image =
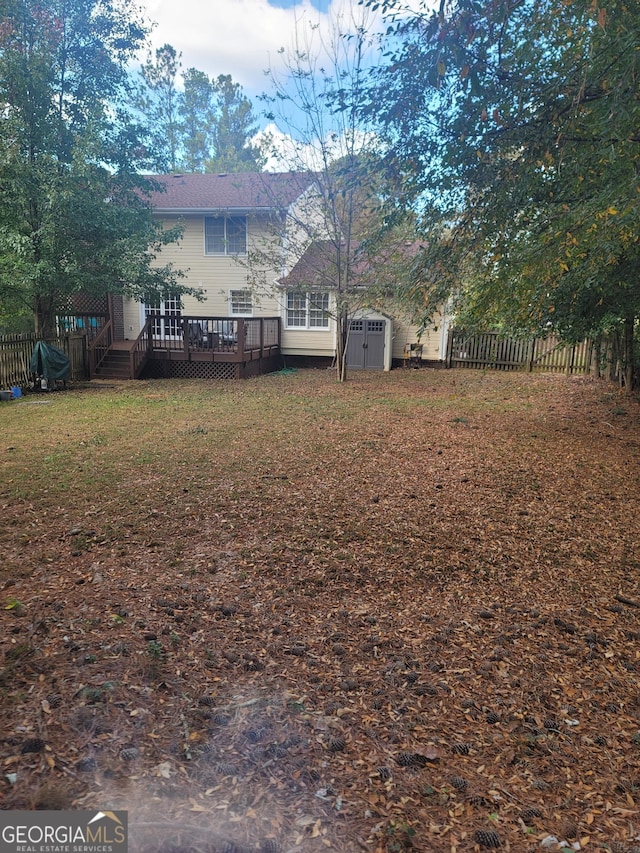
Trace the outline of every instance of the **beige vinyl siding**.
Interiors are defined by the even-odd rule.
[[[419,327],[401,319],[395,319],[393,327],[393,344],[392,355],[393,359],[403,359],[405,345],[418,342],[418,334]],[[419,341],[423,346],[422,360],[436,361],[440,359],[441,325],[441,318],[439,313],[434,318],[436,329],[430,328],[424,331]]]
[[[141,312],[140,303],[126,297],[123,304],[124,324],[124,336],[126,340],[134,340],[140,332],[141,328]]]
[[[322,211],[322,201],[315,187],[310,187],[290,206],[287,217],[286,228],[284,267],[289,271],[293,268],[312,241],[329,239],[330,235],[325,226]]]
[[[334,340],[333,321],[331,321],[329,329],[316,330],[294,329],[286,329],[283,323],[282,334],[282,350],[285,355],[312,355],[333,357],[334,353]]]
[[[282,308],[280,314],[282,318],[282,350],[284,355],[295,355],[329,357],[333,357],[335,353],[335,320],[329,315],[328,328],[287,328],[287,294],[282,292],[281,299]],[[334,296],[329,294],[329,311],[335,311],[335,305]]]
[[[200,301],[193,296],[185,295],[182,301],[182,313],[188,316],[231,316],[229,301],[229,291],[251,289],[248,269],[231,256],[205,255],[204,232],[204,213],[169,219],[163,219],[165,228],[173,227],[179,221],[183,227],[183,235],[180,241],[163,247],[156,260],[159,265],[170,263],[176,268],[186,272],[179,284],[202,291],[205,300]],[[281,310],[275,295],[271,291],[254,295],[252,316],[281,316]],[[130,300],[125,300],[125,337],[136,337],[140,330],[140,305]],[[248,237],[249,245],[254,241],[264,239],[268,232],[264,222],[254,217],[248,216]],[[267,272],[266,278],[269,283],[276,277],[277,272]]]
[[[218,315],[225,316],[229,314],[228,295],[229,289],[246,289],[248,285],[248,271],[231,256],[213,255],[206,255],[204,243],[204,214],[184,217],[181,221],[184,229],[182,238],[179,243],[164,247],[159,258],[160,263],[170,262],[177,268],[186,272],[185,277],[180,280],[182,284],[202,291],[205,298],[202,302],[188,295],[183,298],[183,312],[188,315]],[[164,225],[171,227],[176,221],[167,220]]]

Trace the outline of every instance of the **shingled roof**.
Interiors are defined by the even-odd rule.
[[[154,209],[159,211],[176,212],[223,210],[269,210],[286,208],[292,203],[310,186],[314,179],[313,173],[289,172],[284,173],[247,172],[218,174],[201,173],[162,175],[150,175],[150,179],[164,187],[164,191],[156,191],[151,194],[151,203]]]
[[[336,286],[337,278],[337,266],[338,260],[335,242],[328,240],[316,240],[309,245],[287,275],[277,281],[282,288],[298,288],[302,287],[323,288]],[[419,241],[408,241],[381,248],[373,257],[361,251],[362,243],[353,240],[351,247],[350,270],[358,285],[366,285],[371,276],[377,275],[380,270],[395,268],[396,271],[404,265],[406,274],[408,267],[423,249],[423,244]],[[346,262],[346,247],[342,245],[342,262]]]
[[[336,270],[337,265],[335,244],[328,240],[318,240],[311,243],[287,275],[279,279],[279,283],[282,287],[293,288],[304,286],[311,287],[334,286],[337,278]]]

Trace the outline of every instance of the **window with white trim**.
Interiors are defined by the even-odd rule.
[[[247,253],[247,221],[245,216],[213,216],[204,218],[205,255],[235,255]]]
[[[287,295],[286,322],[287,328],[313,329],[329,329],[329,292],[309,292],[305,293],[290,291]]]
[[[165,300],[158,294],[154,294],[148,297],[149,301],[144,305],[145,319],[153,318],[152,331],[153,336],[172,338],[177,337],[182,333],[181,300],[180,294],[172,293]]]
[[[242,316],[251,316],[253,311],[252,298],[252,292],[248,289],[229,290],[229,310],[231,315]]]

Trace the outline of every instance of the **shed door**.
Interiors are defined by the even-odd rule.
[[[347,368],[355,369],[384,370],[384,363],[385,328],[386,320],[351,320],[347,353]]]

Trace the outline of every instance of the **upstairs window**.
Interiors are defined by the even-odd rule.
[[[290,291],[287,296],[286,324],[288,328],[313,329],[329,329],[329,292],[313,292],[303,293]]]
[[[247,254],[247,227],[246,216],[217,216],[215,217],[205,217],[204,223],[205,237],[205,255],[234,255]]]

